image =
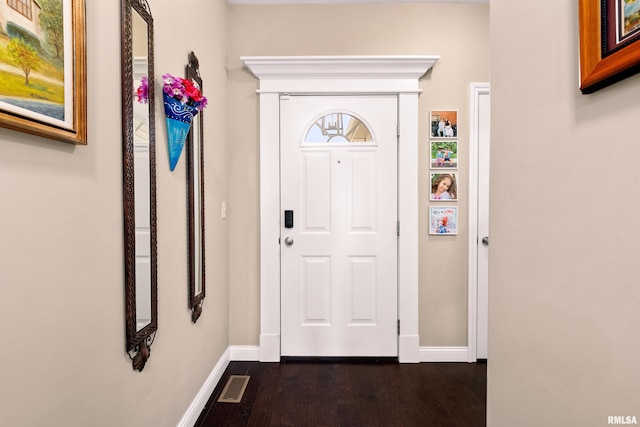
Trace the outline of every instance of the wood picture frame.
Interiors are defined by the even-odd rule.
[[[9,71],[0,71],[4,83],[0,91],[0,126],[6,128],[64,142],[83,145],[87,144],[86,57],[86,41],[85,0],[60,0],[59,2],[31,3],[6,1],[0,5],[0,20],[2,27],[0,33],[0,48],[5,54],[0,61]]]
[[[579,0],[580,75],[580,89],[583,94],[589,94],[635,74],[640,71],[640,27],[627,34],[621,35],[624,25],[624,4],[637,2],[640,7],[640,0]]]

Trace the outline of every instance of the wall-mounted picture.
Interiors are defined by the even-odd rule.
[[[453,206],[443,207],[430,207],[429,223],[429,234],[436,235],[458,235],[458,230],[457,226],[458,220],[458,212],[457,207]]]
[[[458,134],[457,110],[433,110],[430,112],[431,134],[431,138],[456,138]]]
[[[432,140],[430,144],[430,165],[431,169],[456,169],[458,166],[458,145],[457,140]]]
[[[579,0],[580,71],[580,89],[583,94],[588,94],[635,74],[640,70],[640,0]]]
[[[617,42],[621,42],[631,37],[640,31],[640,0],[617,0],[615,4],[617,12],[616,28],[617,38]]]
[[[85,0],[51,0],[41,1],[9,0],[0,3],[0,101],[0,126],[48,138],[79,144],[86,144],[86,57],[85,34]]]
[[[451,173],[431,173],[430,183],[431,185],[430,200],[444,200],[449,201],[458,199],[457,179],[457,175],[456,171]]]

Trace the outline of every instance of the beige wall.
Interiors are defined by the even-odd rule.
[[[550,0],[491,0],[491,40],[492,100],[490,317],[488,400],[489,425],[494,427],[527,426],[607,426],[607,415],[640,415],[640,370],[637,363],[640,352],[640,295],[638,257],[640,196],[638,191],[640,146],[633,126],[640,114],[640,74],[590,95],[581,95],[578,89],[578,2]]]
[[[420,81],[420,137],[420,345],[467,345],[467,230],[468,106],[469,82],[489,81],[489,7],[485,4],[357,4],[353,5],[321,5],[229,6],[229,66],[230,210],[230,249],[231,343],[258,345],[260,332],[259,307],[259,163],[257,79],[243,68],[239,56],[282,55],[440,55],[441,59],[430,73]],[[428,165],[429,109],[455,109],[459,110],[461,167],[459,171],[461,200],[457,203],[462,213],[460,235],[443,237],[428,236],[429,174]]]
[[[637,249],[640,229],[636,224],[640,200],[634,187],[640,180],[636,160],[640,154],[634,133],[624,125],[637,121],[640,75],[585,97],[577,89],[577,12],[575,2],[551,0],[492,0],[490,39],[488,6],[427,4],[326,6],[230,6],[227,25],[224,1],[194,0],[190,26],[196,35],[176,41],[175,2],[156,0],[151,5],[156,25],[156,74],[181,74],[189,50],[198,54],[210,106],[204,112],[206,130],[207,270],[208,288],[203,317],[193,326],[186,307],[185,160],[169,173],[162,116],[158,111],[158,222],[159,332],[144,372],[133,372],[124,348],[122,204],[119,66],[119,3],[87,0],[87,20],[89,145],[77,147],[3,129],[0,133],[0,333],[3,343],[0,353],[0,425],[40,426],[44,425],[175,426],[228,344],[259,344],[258,119],[257,80],[241,68],[239,55],[382,54],[441,54],[442,59],[420,83],[421,204],[420,219],[420,345],[466,345],[466,334],[468,86],[472,81],[489,81],[489,64],[492,84],[491,272],[488,412],[489,426],[606,425],[608,415],[639,415],[640,375],[636,361],[640,346],[636,327],[640,324]],[[460,236],[443,238],[427,236],[428,170],[426,166],[429,109],[459,109],[460,125]],[[219,219],[221,200],[229,200],[229,220]],[[613,157],[606,156],[608,146],[616,150]]]
[[[120,1],[87,0],[88,118],[88,146],[75,146],[0,128],[0,338],[0,426],[175,426],[228,344],[227,223],[220,219],[220,201],[227,197],[225,119],[226,1],[192,0],[188,6],[198,13],[191,14],[187,23],[176,19],[176,3],[166,0],[149,1],[155,21],[156,78],[167,72],[182,76],[190,49],[198,55],[210,106],[203,112],[208,136],[206,141],[207,267],[208,288],[202,318],[193,326],[187,306],[185,161],[183,157],[174,172],[169,172],[164,119],[157,109],[158,269],[159,328],[149,361],[142,374],[133,370],[125,350],[121,132],[120,126]]]

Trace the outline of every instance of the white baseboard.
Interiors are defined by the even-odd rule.
[[[221,379],[230,361],[258,361],[260,352],[258,346],[229,346],[216,364],[201,388],[180,421],[177,427],[192,427],[196,422],[217,385]]]
[[[214,367],[189,407],[184,414],[177,427],[191,427],[194,425],[223,375],[225,370],[231,361],[260,361],[260,346],[229,346]],[[420,347],[419,352],[419,362],[467,362],[468,351],[467,347]]]
[[[468,349],[466,346],[446,347],[433,346],[435,347],[420,347],[420,362],[468,362]]]
[[[230,346],[228,350],[230,353],[230,361],[260,361],[260,348],[257,346]]]
[[[405,360],[398,360],[402,363],[437,362],[468,362],[468,347],[464,346],[451,346],[447,347],[435,346],[420,347],[415,359],[412,357]],[[228,349],[231,361],[260,361],[260,346],[230,346]],[[417,343],[417,336],[415,340],[406,340],[411,344]],[[406,350],[405,354],[412,355],[412,352]],[[278,354],[278,362],[279,360],[279,352]],[[412,349],[414,346],[410,346]]]
[[[222,377],[231,360],[231,353],[230,348],[227,348],[198,392],[196,396],[178,424],[177,427],[190,427],[194,426],[197,420],[200,415],[218,383]]]

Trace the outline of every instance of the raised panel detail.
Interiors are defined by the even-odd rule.
[[[377,275],[377,257],[373,256],[369,257],[360,256],[358,257],[349,257],[350,264],[351,309],[351,323],[375,323],[377,318],[377,300],[378,296]]]
[[[311,256],[309,257],[302,257],[303,267],[302,290],[302,301],[303,323],[324,324],[329,324],[331,319],[331,257]]]
[[[303,196],[304,200],[303,205],[303,232],[330,232],[331,228],[331,153],[328,151],[307,151],[303,153]]]
[[[372,232],[376,231],[376,196],[377,192],[376,183],[376,152],[371,151],[367,152],[351,152],[351,165],[349,202],[349,220],[351,232]]]

